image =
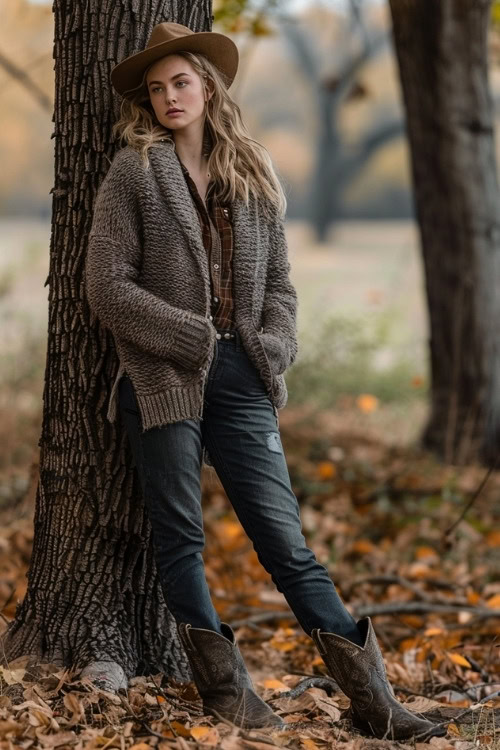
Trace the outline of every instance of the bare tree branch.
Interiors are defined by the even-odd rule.
[[[36,84],[28,73],[10,60],[0,51],[0,65],[5,71],[9,75],[27,89],[34,97],[44,110],[52,114],[53,108],[53,102],[41,88]]]

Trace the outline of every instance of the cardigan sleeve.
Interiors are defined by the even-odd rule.
[[[277,374],[284,372],[294,361],[298,352],[297,329],[297,313],[298,299],[296,290],[290,279],[291,265],[288,258],[288,248],[285,231],[284,221],[278,213],[274,211],[269,227],[270,247],[263,310],[263,322],[264,332],[260,334],[267,350],[272,353],[272,357],[277,364]]]
[[[183,367],[196,368],[204,362],[213,344],[215,330],[207,317],[173,306],[160,297],[137,284],[141,263],[140,214],[133,188],[134,181],[124,158],[119,151],[99,188],[94,207],[93,221],[89,237],[85,268],[86,294],[90,308],[104,326],[119,338],[130,342],[143,351],[174,360]]]

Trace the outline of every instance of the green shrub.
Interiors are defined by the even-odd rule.
[[[308,403],[324,408],[334,406],[338,398],[347,394],[352,396],[367,393],[377,397],[382,403],[397,402],[424,397],[427,392],[427,365],[418,361],[414,351],[410,351],[393,340],[392,331],[397,319],[397,311],[386,310],[382,313],[373,313],[368,317],[356,317],[352,315],[339,315],[331,316],[319,323],[310,323],[299,332],[299,354],[294,364],[286,373],[290,405]]]

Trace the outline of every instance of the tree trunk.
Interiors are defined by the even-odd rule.
[[[412,165],[416,209],[422,244],[430,324],[430,358],[432,382],[431,414],[423,436],[423,444],[448,462],[462,464],[479,460],[491,463],[498,457],[500,443],[500,375],[498,322],[500,318],[500,266],[499,262],[500,236],[498,217],[499,197],[495,158],[492,102],[488,84],[487,49],[490,0],[390,0],[394,38],[405,104]]]
[[[106,421],[107,401],[118,364],[112,336],[97,325],[92,329],[82,279],[94,198],[115,150],[110,134],[113,117],[118,115],[119,101],[110,84],[110,68],[126,56],[144,47],[154,24],[171,19],[198,31],[211,30],[211,0],[186,3],[176,0],[136,3],[131,0],[111,3],[54,0],[55,19],[55,179],[50,256],[48,344],[45,376],[43,421],[40,441],[40,472],[34,519],[34,545],[28,576],[28,590],[4,636],[2,654],[9,660],[29,654],[32,664],[41,661],[78,669],[100,660],[112,660],[122,667],[127,677],[162,672],[184,681],[192,675],[177,636],[174,619],[165,604],[152,552],[149,524],[125,431],[119,420],[114,427]]]

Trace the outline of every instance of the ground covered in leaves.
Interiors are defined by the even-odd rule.
[[[486,470],[479,467],[443,467],[423,452],[392,446],[366,432],[343,431],[318,415],[284,410],[279,422],[293,486],[300,503],[304,531],[319,560],[327,566],[345,603],[356,618],[371,616],[385,658],[388,674],[400,701],[431,718],[450,722],[446,738],[432,738],[429,743],[401,743],[364,737],[350,727],[349,701],[330,679],[311,639],[302,630],[265,570],[261,566],[213,471],[207,468],[204,477],[207,578],[221,619],[232,624],[257,690],[287,722],[285,731],[270,730],[243,731],[202,715],[201,704],[192,684],[180,685],[161,674],[133,678],[126,693],[114,695],[51,665],[27,668],[26,660],[0,666],[0,747],[120,748],[121,750],[223,748],[223,750],[269,750],[272,746],[302,750],[342,747],[343,750],[364,750],[366,748],[500,749],[500,472],[493,472],[478,495]],[[32,487],[15,508],[4,510],[0,532],[0,607],[4,629],[25,591],[25,574],[32,548],[32,509],[33,484],[28,477],[11,477],[20,487]]]

